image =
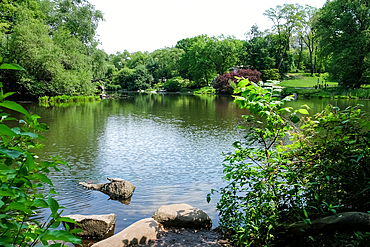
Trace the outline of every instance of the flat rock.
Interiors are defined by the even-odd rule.
[[[69,217],[81,225],[78,226],[72,223],[64,223],[69,225],[70,229],[82,229],[83,231],[81,233],[77,234],[83,238],[103,239],[110,230],[114,227],[115,221],[115,214],[111,214],[101,215],[78,215],[80,214],[72,215],[68,215],[65,217]]]
[[[136,222],[113,236],[92,245],[92,247],[121,247],[142,244],[147,244],[152,241],[155,241],[159,232],[159,227],[157,222],[152,218],[146,218]]]
[[[153,216],[153,219],[160,223],[165,227],[179,227],[192,228],[196,229],[205,228],[210,229],[212,226],[212,222],[209,216],[203,211],[197,208],[191,206],[187,204],[174,204],[170,205],[166,205],[162,206],[157,210]]]

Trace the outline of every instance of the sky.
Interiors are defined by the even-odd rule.
[[[265,10],[287,3],[304,5],[307,4],[320,8],[325,4],[326,0],[252,0],[167,0],[88,0],[91,4],[95,5],[95,9],[103,11],[105,22],[100,22],[97,31],[98,39],[102,44],[97,47],[109,54],[114,54],[118,51],[123,52],[126,48],[130,53],[138,51],[145,51],[152,52],[157,49],[176,46],[177,41],[186,38],[190,38],[198,35],[205,34],[209,36],[232,35],[238,39],[245,40],[245,33],[249,31],[253,24],[257,24],[261,30],[270,29],[273,23],[263,14]]]

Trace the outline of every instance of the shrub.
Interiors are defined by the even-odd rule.
[[[212,87],[202,87],[202,88],[196,91],[194,91],[194,94],[215,94],[216,92],[214,88]]]
[[[268,80],[280,80],[281,76],[280,78],[279,70],[277,69],[267,69],[265,70],[261,70],[261,77],[262,81],[266,82]]]
[[[293,246],[298,244],[282,242],[286,240],[295,241],[294,238],[287,238],[285,226],[295,222],[302,222],[308,224],[314,219],[321,218],[337,212],[352,211],[368,212],[370,205],[370,124],[368,114],[362,112],[359,106],[349,107],[344,110],[328,105],[324,111],[315,115],[313,119],[299,116],[309,114],[306,109],[295,110],[290,107],[284,107],[284,102],[292,98],[285,98],[281,101],[274,97],[276,87],[263,88],[246,80],[241,80],[234,93],[239,94],[235,99],[240,108],[249,108],[250,115],[243,116],[247,122],[253,122],[253,127],[249,127],[244,141],[238,141],[233,144],[235,151],[225,155],[224,166],[224,178],[228,184],[220,189],[221,198],[217,206],[220,216],[220,227],[232,234],[235,244],[250,246]],[[317,238],[311,237],[298,239],[299,245],[312,246],[340,246],[342,239],[337,237],[337,233]],[[365,235],[353,233],[348,235],[346,242],[351,246],[360,240],[364,242]],[[301,120],[300,132],[296,125]],[[210,194],[206,199],[210,201]]]
[[[51,169],[58,171],[58,164],[68,165],[57,157],[53,157],[51,161],[46,161],[36,162],[36,154],[31,150],[42,148],[38,141],[44,139],[38,133],[47,129],[47,125],[38,123],[39,116],[35,115],[31,115],[21,106],[11,101],[4,101],[5,97],[12,94],[3,94],[1,85],[0,102],[0,106],[15,111],[24,115],[24,120],[19,121],[24,126],[10,128],[5,123],[14,119],[4,112],[0,111],[2,117],[0,121],[0,193],[0,246],[34,246],[40,242],[45,246],[49,244],[48,240],[54,243],[50,246],[65,246],[60,242],[69,242],[81,244],[81,240],[73,235],[77,230],[69,231],[69,227],[65,230],[51,230],[59,227],[62,222],[67,222],[76,223],[72,220],[65,217],[61,217],[61,207],[58,203],[51,195],[56,193],[53,187],[52,181],[47,176]],[[49,208],[51,212],[49,219],[42,223],[35,219],[36,211],[44,208]],[[42,195],[37,188],[43,185],[47,183],[50,188],[48,196]]]
[[[181,87],[180,88],[180,84],[178,80],[174,79],[170,79],[166,81],[163,86],[165,90],[166,89],[169,92],[175,92],[179,91]]]
[[[213,86],[218,94],[232,94],[233,90],[233,85],[237,85],[236,84],[238,80],[236,77],[248,79],[253,82],[258,83],[261,79],[261,74],[259,71],[255,70],[247,69],[248,70],[242,69],[240,69],[235,72],[233,71],[217,77],[214,81]]]

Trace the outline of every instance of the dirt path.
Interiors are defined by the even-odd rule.
[[[141,245],[139,246],[152,247],[166,246],[173,247],[194,247],[192,246],[201,247],[217,247],[221,246],[226,247],[232,247],[231,243],[227,240],[223,238],[221,232],[216,229],[210,230],[197,230],[185,228],[172,228],[161,231],[158,239],[154,242],[147,245]]]

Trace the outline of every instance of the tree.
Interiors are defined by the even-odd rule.
[[[158,67],[155,71],[154,76],[157,80],[164,77],[168,79],[174,77],[179,76],[180,64],[179,62],[182,57],[184,53],[184,49],[166,47],[166,48],[155,50],[155,51],[151,53],[151,57],[156,61]]]
[[[117,70],[119,70],[126,66],[127,66],[127,62],[130,58],[130,54],[126,49],[122,52],[117,51],[116,54],[110,54],[108,57],[109,63],[114,65]]]
[[[233,67],[239,64],[239,52],[243,46],[243,42],[239,40],[235,39],[235,37],[221,35],[217,38],[213,37],[206,41],[205,52],[209,60],[212,62],[217,74],[223,74]]]
[[[304,18],[301,19],[301,28],[299,32],[299,35],[304,42],[308,49],[310,56],[310,69],[311,75],[312,77],[315,69],[315,64],[313,61],[313,53],[315,52],[317,45],[316,31],[313,25],[315,20],[316,20],[316,16],[318,9],[314,7],[307,5],[306,4],[304,14],[305,12]]]
[[[319,12],[316,26],[317,30],[317,35],[319,39],[319,44],[322,56],[329,58],[328,71],[336,78],[340,80],[340,84],[346,87],[353,88],[357,88],[364,84],[370,83],[370,16],[369,14],[370,8],[368,0],[336,0],[327,2]]]
[[[284,58],[287,54],[290,48],[291,37],[296,30],[299,25],[304,15],[302,7],[298,4],[285,4],[282,6],[278,4],[275,9],[271,8],[265,11],[264,14],[266,16],[274,23],[273,30],[277,31],[277,40],[278,46],[277,50],[278,56],[277,65],[277,69],[281,70],[280,69]]]
[[[137,67],[139,65],[146,65],[150,57],[149,53],[147,52],[143,52],[139,51],[130,54],[130,59],[127,60],[127,67],[131,69],[133,69]]]
[[[198,87],[207,86],[213,79],[217,75],[216,70],[214,64],[208,57],[209,54],[206,49],[206,43],[201,40],[196,41],[198,42],[193,43],[191,47],[187,53],[185,57],[188,64],[188,72],[193,80],[195,81]]]
[[[261,79],[261,74],[260,72],[256,70],[246,69],[240,69],[236,71],[231,71],[231,72],[220,75],[215,79],[213,83],[213,87],[219,95],[220,94],[232,94],[234,89],[235,88],[237,84],[239,79],[237,78],[243,78],[247,79],[252,82],[257,83],[262,80]]]
[[[49,34],[50,28],[44,24],[42,20],[33,18],[33,11],[29,9],[20,7],[17,12],[16,17],[17,21],[14,25],[12,29],[11,37],[8,42],[6,51],[6,59],[10,61],[16,61],[27,70],[25,72],[19,73],[15,76],[8,76],[9,74],[2,71],[1,72],[6,90],[16,91],[24,95],[29,93],[29,97],[37,97],[47,95],[58,95],[65,94],[72,95],[89,94],[93,93],[95,89],[91,81],[91,66],[89,57],[86,54],[86,48],[84,44],[75,37],[71,37],[69,30],[62,27],[55,32],[52,40]]]
[[[246,33],[247,39],[243,44],[243,48],[244,53],[240,59],[244,67],[249,68],[260,70],[264,70],[274,68],[276,62],[271,51],[273,50],[273,44],[268,33],[259,31],[257,25],[253,25],[249,33]]]
[[[193,44],[199,41],[201,41],[205,42],[209,39],[207,35],[199,35],[192,38],[188,38],[178,41],[175,47],[181,49],[185,52],[182,56],[179,62],[179,72],[181,77],[186,78],[193,80],[192,76],[189,72],[190,64],[189,60],[190,58],[190,54],[189,52]]]
[[[103,15],[101,11],[95,10],[95,6],[90,3],[86,0],[61,0],[51,1],[45,0],[47,1],[41,1],[43,8],[42,8],[47,16],[46,20],[46,24],[50,26],[53,31],[58,30],[62,25],[70,31],[71,35],[76,37],[87,46],[96,46],[95,41],[96,30],[98,26],[99,21],[103,21]]]

